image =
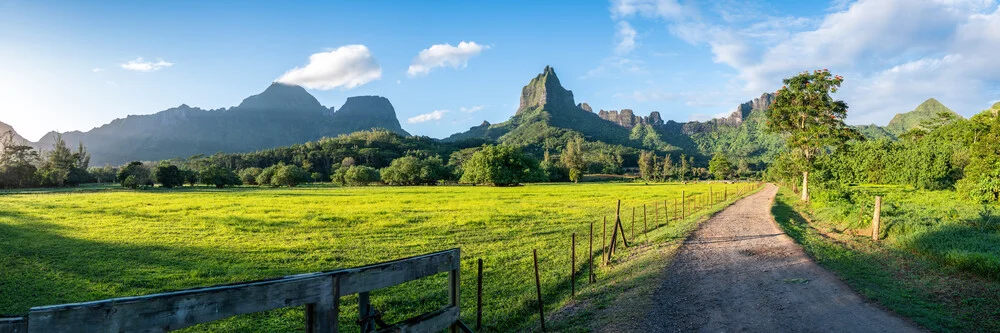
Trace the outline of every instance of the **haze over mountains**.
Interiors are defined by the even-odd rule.
[[[70,146],[82,141],[91,153],[93,165],[120,164],[135,160],[158,160],[221,152],[247,152],[301,143],[372,128],[383,128],[405,136],[409,134],[401,127],[394,108],[387,98],[376,96],[352,96],[338,109],[324,107],[302,87],[275,83],[262,92],[245,99],[237,106],[224,109],[208,110],[182,105],[150,115],[131,115],[85,132],[77,131],[62,133],[63,138]],[[665,121],[657,110],[642,116],[629,109],[595,111],[586,103],[578,103],[571,91],[562,86],[553,68],[548,66],[522,89],[520,105],[514,116],[502,123],[492,124],[487,122],[443,139],[449,141],[476,139],[521,145],[537,149],[544,149],[563,145],[573,137],[584,137],[587,141],[638,149],[647,149],[670,153],[684,153],[702,160],[717,151],[755,163],[768,163],[784,144],[779,136],[765,130],[765,110],[774,102],[774,95],[769,93],[737,106],[730,116],[702,122],[685,122]],[[869,138],[887,137],[892,139],[941,112],[953,112],[934,99],[930,99],[913,111],[897,115],[887,127],[872,125],[856,127]],[[30,143],[15,133],[15,140],[43,149],[52,145],[58,133],[49,132],[38,143]],[[0,133],[14,129],[0,122]]]

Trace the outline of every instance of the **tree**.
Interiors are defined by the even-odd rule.
[[[542,161],[541,161],[539,166],[545,177],[545,181],[554,182],[560,182],[571,181],[570,174],[570,170],[562,166],[560,162],[554,160],[550,155],[548,150],[545,150]],[[458,175],[461,175],[460,171]]]
[[[271,186],[285,186],[294,187],[298,185],[309,181],[309,173],[304,169],[295,165],[285,165],[276,169],[271,179]]]
[[[711,160],[710,159],[708,172],[714,176],[716,180],[724,180],[728,178],[732,173],[732,165],[725,156],[725,155],[720,152],[716,152]]]
[[[371,167],[353,165],[346,169],[344,173],[344,180],[346,184],[357,186],[366,186],[372,183],[379,181],[379,175],[377,170]]]
[[[519,148],[507,145],[492,146],[486,145],[462,165],[464,170],[461,182],[475,184],[487,184],[497,186],[510,186],[525,182],[542,180],[543,176],[537,161],[528,156]]]
[[[434,156],[423,159],[413,156],[405,156],[392,161],[389,166],[381,170],[381,179],[386,183],[392,185],[432,185],[449,177],[449,173],[445,167],[440,157]]]
[[[38,177],[42,186],[75,186],[83,183],[92,181],[91,175],[87,171],[89,163],[90,157],[82,143],[80,144],[77,152],[73,153],[67,146],[61,135],[57,135],[51,151],[47,152],[41,166],[38,170]]]
[[[230,169],[217,165],[212,165],[200,172],[199,177],[202,183],[208,185],[213,185],[217,188],[223,188],[227,186],[242,185],[240,178]]]
[[[315,183],[319,183],[324,182],[326,181],[324,176],[323,173],[319,172],[313,172],[310,176],[311,181]]]
[[[677,174],[680,181],[685,181],[691,173],[691,165],[694,163],[689,163],[689,160],[685,154],[681,154],[680,159],[680,165]]]
[[[851,138],[860,138],[859,134],[844,123],[848,108],[845,102],[833,99],[829,94],[836,93],[843,81],[842,76],[835,76],[826,70],[818,70],[811,73],[805,72],[783,80],[785,85],[776,93],[775,102],[767,111],[768,130],[785,134],[787,145],[797,158],[802,176],[801,200],[809,201],[808,186],[809,174],[818,155],[826,153],[830,147],[839,146]]]
[[[667,154],[664,158],[662,164],[662,171],[663,181],[666,181],[674,176],[675,171],[675,167],[672,162],[671,155]]]
[[[185,180],[183,172],[175,165],[170,165],[162,164],[156,168],[156,181],[166,188],[170,188],[182,186]]]
[[[275,165],[269,166],[265,168],[257,175],[256,179],[256,183],[263,186],[272,184],[272,179],[278,169],[284,166],[283,162]]]
[[[244,185],[258,185],[257,177],[262,173],[263,169],[256,167],[251,167],[240,170],[238,174],[241,180]]]
[[[638,163],[641,178],[647,181],[654,181],[654,170],[655,168],[654,153],[649,151],[642,151],[639,158]]]
[[[197,172],[193,170],[185,169],[186,170],[182,170],[185,180],[185,182],[191,186],[195,186],[197,184],[199,176],[198,172]]]
[[[126,165],[120,169],[117,176],[118,182],[122,184],[123,187],[134,189],[141,187],[150,186],[152,185],[151,172],[142,162],[134,161]]]
[[[581,137],[577,137],[568,141],[564,150],[561,156],[561,160],[564,166],[569,169],[570,180],[576,182],[580,179],[583,172],[586,168],[586,162],[583,155],[582,148],[584,141]],[[573,169],[577,171],[574,178]]]
[[[35,164],[39,159],[38,153],[30,146],[14,143],[12,130],[5,133],[0,134],[0,188],[22,188],[36,186],[37,182],[36,174],[37,170]]]
[[[102,183],[115,182],[117,174],[117,169],[109,165],[106,165],[102,167],[92,167],[88,169],[88,172],[94,180],[98,183]]]

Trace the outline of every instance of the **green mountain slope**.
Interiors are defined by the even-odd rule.
[[[961,119],[961,116],[945,106],[934,98],[930,98],[921,104],[915,109],[909,112],[896,114],[884,129],[895,136],[898,136],[907,132],[907,131],[921,127],[921,122],[935,120],[941,112],[952,114],[957,118]]]

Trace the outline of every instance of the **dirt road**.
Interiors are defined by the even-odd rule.
[[[648,317],[647,331],[670,332],[704,331],[710,332],[918,332],[919,328],[867,302],[829,272],[823,269],[807,257],[801,248],[781,232],[770,213],[777,187],[770,185],[763,190],[737,202],[704,223],[685,243],[666,272],[667,276],[654,295],[654,306]]]

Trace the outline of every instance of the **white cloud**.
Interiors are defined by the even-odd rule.
[[[159,58],[156,62],[149,61],[145,61],[141,56],[137,58],[120,65],[120,67],[126,70],[132,71],[145,72],[152,72],[157,71],[164,68],[171,67],[174,63],[167,62]]]
[[[835,1],[821,18],[769,16],[765,13],[739,16],[707,15],[705,20],[698,14],[699,10],[726,10],[718,8],[700,8],[674,1],[632,0],[613,0],[611,4],[611,17],[616,20],[641,17],[663,20],[671,34],[693,45],[706,47],[713,54],[713,61],[736,70],[735,85],[727,94],[731,96],[752,96],[781,87],[781,79],[802,71],[827,68],[846,77],[844,87],[837,95],[851,106],[851,123],[872,122],[883,124],[896,113],[908,111],[927,98],[934,97],[956,110],[967,115],[985,108],[988,101],[1000,98],[1000,62],[996,61],[996,50],[1000,49],[1000,8],[995,0],[879,0]]]
[[[101,68],[93,68],[92,71],[94,73],[102,72],[104,70]]]
[[[422,50],[413,60],[406,73],[412,77],[421,75],[425,75],[435,68],[443,67],[462,68],[466,67],[470,58],[479,54],[490,47],[471,42],[462,41],[456,47],[449,44],[436,44],[427,49]]]
[[[613,0],[611,7],[612,17],[616,19],[637,15],[654,18],[658,18],[671,19],[685,15],[686,9],[678,1],[674,0]]]
[[[413,124],[421,123],[434,120],[438,120],[442,119],[445,114],[449,112],[449,110],[434,110],[432,112],[415,116],[408,119],[407,122]]]
[[[282,83],[298,85],[311,89],[328,90],[336,88],[351,89],[381,78],[382,72],[381,67],[365,45],[346,45],[330,51],[313,54],[309,56],[309,63],[303,67],[297,67],[286,72],[275,81]]]
[[[637,32],[627,21],[620,21],[618,24],[618,30],[616,34],[617,41],[615,49],[615,52],[620,55],[628,54],[636,48],[636,42]]]
[[[463,107],[460,108],[460,111],[464,113],[474,113],[481,110],[485,108],[485,106],[481,105],[476,105],[478,106],[473,106],[469,108]]]

